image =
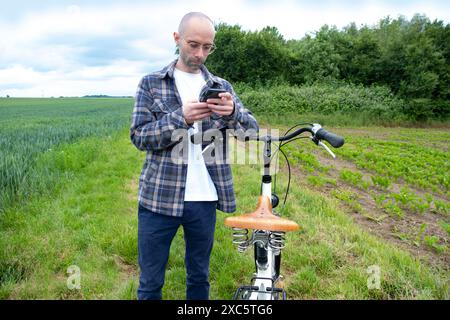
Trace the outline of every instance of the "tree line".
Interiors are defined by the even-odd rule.
[[[352,23],[340,30],[334,26],[325,25],[318,31],[297,40],[285,40],[276,27],[267,27],[258,31],[245,31],[238,25],[217,24],[215,42],[218,49],[208,58],[207,65],[210,71],[233,82],[241,82],[253,85],[283,82],[293,85],[309,85],[317,83],[342,82],[367,86],[386,86],[397,96],[408,100],[444,101],[450,99],[450,25],[438,20],[432,21],[424,15],[416,14],[410,21],[401,16],[396,19],[386,17],[373,26],[366,25],[359,27]]]

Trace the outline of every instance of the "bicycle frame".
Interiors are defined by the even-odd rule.
[[[239,251],[243,252],[252,245],[254,246],[254,255],[256,272],[253,277],[251,285],[244,286],[240,286],[234,295],[234,299],[265,300],[282,299],[286,299],[286,293],[283,289],[274,287],[280,279],[281,251],[285,245],[285,231],[268,231],[271,230],[284,230],[293,231],[298,229],[298,225],[293,221],[295,228],[287,228],[286,225],[282,228],[275,228],[270,224],[270,230],[260,230],[253,228],[254,224],[253,220],[249,227],[253,230],[250,239],[248,229],[234,227],[240,224],[229,224],[233,229],[233,243],[237,246]],[[282,137],[262,136],[248,136],[243,132],[237,131],[235,137],[243,137],[243,141],[255,140],[256,141],[261,141],[265,143],[263,152],[264,166],[264,173],[262,177],[261,190],[261,195],[262,199],[269,198],[271,208],[275,208],[279,201],[277,196],[272,193],[272,176],[270,170],[270,166],[272,158],[272,141],[283,142],[288,143],[295,140],[294,138],[305,132],[311,133],[311,140],[317,145],[322,147],[334,157],[336,157],[327,146],[320,141],[325,140],[337,149],[344,144],[344,139],[323,129],[319,124],[311,124],[307,123],[308,127],[303,127],[288,135]],[[203,141],[191,135],[191,142],[198,143]],[[212,143],[205,147],[204,152],[210,148],[214,148],[214,139]],[[278,215],[274,210],[270,214]],[[261,224],[258,226],[267,226],[267,224]],[[296,126],[287,131],[293,130]]]
[[[254,256],[256,271],[252,280],[252,284],[248,286],[240,286],[237,290],[233,299],[263,300],[286,299],[286,292],[281,288],[276,287],[277,282],[281,279],[280,271],[281,261],[281,251],[284,247],[284,236],[285,232],[262,230],[253,230],[251,238],[248,237],[248,229],[233,228],[233,243],[238,244],[238,250],[242,252],[246,250],[249,246],[254,245]],[[282,137],[273,137],[269,136],[261,137],[246,138],[246,140],[253,140],[264,141],[264,173],[262,177],[261,188],[261,196],[269,199],[273,209],[277,206],[279,201],[277,196],[272,193],[272,176],[270,170],[270,165],[272,157],[272,141],[289,141],[304,132],[310,132],[314,143],[325,148],[334,158],[335,156],[328,147],[319,140],[324,139],[335,147],[341,147],[345,140],[325,130],[318,124],[312,124],[311,127],[306,127],[299,129],[293,133]]]
[[[261,230],[254,230],[250,241],[254,246],[254,255],[256,272],[252,280],[252,285],[239,287],[233,299],[242,298],[252,300],[271,300],[281,294],[283,299],[287,299],[285,291],[279,288],[274,287],[280,278],[281,252],[284,240],[282,232],[276,232]],[[261,196],[269,197],[272,206],[274,206],[272,198],[272,176],[270,173],[270,164],[272,156],[271,145],[272,138],[266,137],[264,149],[264,174],[262,178],[261,189]],[[274,246],[270,245],[271,241],[271,237],[279,240],[278,244],[280,245],[278,249]]]

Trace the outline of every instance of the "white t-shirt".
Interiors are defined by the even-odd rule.
[[[202,153],[202,149],[201,144],[193,144],[189,138],[188,163],[186,185],[184,201],[217,201],[218,198],[216,189],[207,170]],[[189,101],[198,100],[199,95],[201,90],[206,83],[201,72],[197,74],[184,72],[176,68],[175,67],[174,73],[175,83],[181,98],[183,105]],[[189,136],[198,132],[198,127],[199,123],[195,122],[192,128],[189,129]]]

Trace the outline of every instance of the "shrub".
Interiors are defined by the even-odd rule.
[[[431,119],[437,119],[448,120],[450,116],[450,101],[442,100],[420,99],[412,99],[403,105],[403,109],[402,112],[409,118],[416,121],[425,121]]]
[[[404,101],[393,96],[389,89],[385,87],[366,87],[359,85],[340,83],[315,84],[311,85],[295,86],[280,83],[276,83],[272,85],[251,87],[247,85],[237,85],[236,90],[244,104],[257,115],[273,115],[294,113],[299,114],[310,113],[326,115],[334,114],[363,115],[372,118],[391,120],[397,118],[402,118],[402,111],[407,109],[404,105]]]

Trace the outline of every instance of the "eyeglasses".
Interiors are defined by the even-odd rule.
[[[200,48],[202,48],[203,51],[209,54],[210,54],[216,50],[216,48],[215,44],[205,44],[203,45],[197,42],[193,41],[186,41],[186,40],[182,38],[187,44],[190,50],[192,51],[196,51]]]

